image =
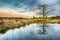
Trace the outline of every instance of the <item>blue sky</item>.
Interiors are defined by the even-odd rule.
[[[51,9],[52,7],[55,8],[55,12],[54,10],[55,15],[59,15],[60,17],[60,7],[59,9],[60,5],[60,0],[0,0],[0,10],[6,10],[19,12],[24,12],[22,11],[27,12],[31,12],[29,11],[35,12],[36,9],[35,9],[37,5],[45,3],[43,4],[47,4],[50,5]]]

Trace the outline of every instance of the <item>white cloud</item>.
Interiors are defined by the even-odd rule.
[[[60,0],[39,0],[37,1],[43,3],[48,4],[54,4],[58,2]]]
[[[52,6],[50,7],[56,9],[52,12],[55,13],[51,16],[55,15],[53,16],[60,16],[60,5],[58,4]]]

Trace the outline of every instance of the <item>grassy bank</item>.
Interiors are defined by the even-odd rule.
[[[16,28],[20,28],[22,26],[28,25],[34,23],[41,23],[45,22],[46,23],[60,23],[60,19],[56,20],[58,19],[43,19],[45,20],[38,18],[34,18],[22,19],[17,18],[19,19],[13,19],[9,18],[11,19],[7,18],[7,19],[2,18],[1,20],[0,18],[0,33],[5,33],[7,30]]]
[[[0,33],[6,33],[4,32],[10,29],[19,28],[22,26],[28,25],[32,23],[35,23],[40,22],[40,19],[1,19],[0,22]]]

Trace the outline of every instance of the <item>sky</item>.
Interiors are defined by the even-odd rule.
[[[54,8],[56,10],[52,12],[55,14],[53,15],[57,15],[60,16],[60,0],[0,0],[0,11],[7,11],[20,13],[22,12],[26,13],[24,12],[36,12],[36,9],[38,11],[36,8],[36,6],[42,4],[46,4],[50,6],[50,8]]]

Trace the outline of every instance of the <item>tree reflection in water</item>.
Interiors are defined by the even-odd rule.
[[[39,27],[42,27],[42,30],[39,29],[38,34],[47,34],[46,26],[47,28],[48,26],[48,25],[44,23],[42,23],[44,24]]]

